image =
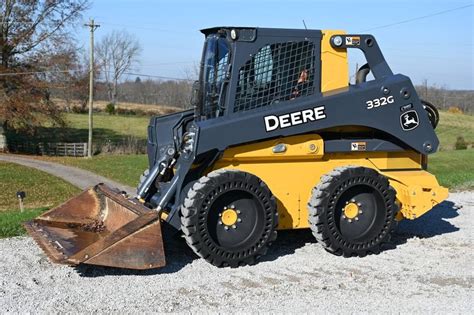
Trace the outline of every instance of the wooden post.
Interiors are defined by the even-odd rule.
[[[90,57],[89,80],[89,119],[88,124],[89,122],[88,145],[87,156],[92,159],[92,149],[93,121],[92,117],[93,109],[93,97],[94,75],[94,32],[100,25],[94,24],[94,19],[90,19],[89,24],[84,25],[90,28]]]

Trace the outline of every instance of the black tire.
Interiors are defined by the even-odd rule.
[[[142,174],[140,177],[140,179],[139,184],[138,184],[136,189],[138,194],[138,191],[143,182],[145,181],[149,173],[149,169],[146,169]]]
[[[434,105],[427,101],[423,100],[421,100],[421,102],[424,108],[428,115],[428,117],[433,128],[435,129],[437,126],[439,122],[439,113],[437,109]]]
[[[368,254],[379,253],[382,244],[389,242],[391,233],[396,225],[394,217],[398,209],[395,203],[395,190],[390,186],[387,178],[372,169],[354,166],[347,166],[334,169],[328,174],[322,177],[320,183],[313,190],[311,198],[308,204],[309,216],[309,221],[312,231],[318,242],[329,252],[347,257],[356,256],[362,257]],[[349,215],[347,211],[351,208],[356,210]]]
[[[218,170],[210,173],[206,176],[201,177],[188,192],[181,210],[181,225],[187,243],[196,254],[212,264],[219,267],[231,266],[235,267],[254,263],[258,258],[266,253],[268,248],[276,238],[277,234],[276,229],[278,221],[276,206],[276,201],[266,184],[257,177],[251,174],[236,170]],[[224,223],[223,212],[235,210],[234,224]]]

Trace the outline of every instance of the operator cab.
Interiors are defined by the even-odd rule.
[[[202,30],[206,37],[202,58],[198,94],[195,98],[196,117],[200,120],[215,118],[226,114],[251,110],[296,99],[296,98],[308,96],[320,91],[320,51],[321,31],[307,30],[279,30],[279,40],[274,39],[274,29],[240,28],[223,27]],[[240,52],[233,56],[236,49]]]

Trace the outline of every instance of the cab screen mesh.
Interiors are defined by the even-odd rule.
[[[309,41],[302,41],[300,42],[290,42],[267,45],[261,48],[239,71],[239,75],[234,108],[234,112],[250,110],[285,101],[291,100],[296,98],[310,95],[314,93],[314,69],[315,65],[314,58],[314,44]]]

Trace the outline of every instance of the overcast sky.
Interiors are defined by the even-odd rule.
[[[427,79],[429,84],[435,84],[454,89],[474,89],[473,75],[474,71],[473,58],[473,23],[474,1],[465,0],[461,1],[454,0],[444,1],[428,0],[414,1],[401,0],[395,1],[382,0],[334,1],[301,0],[293,1],[248,0],[228,1],[200,1],[116,0],[94,0],[91,9],[84,14],[84,20],[92,16],[101,26],[96,33],[97,38],[111,31],[124,29],[138,37],[143,48],[140,67],[136,71],[145,74],[184,78],[187,69],[198,63],[202,50],[203,35],[198,30],[206,27],[224,25],[269,27],[282,28],[303,28],[303,18],[309,29],[342,29],[352,33],[371,33],[375,36],[390,66],[395,73],[402,73],[411,77],[415,84],[421,83],[423,79]],[[78,28],[78,39],[88,48],[88,29]],[[361,56],[357,53],[350,53],[352,74],[356,62],[362,63]],[[389,26],[388,25],[414,19],[407,22]],[[464,6],[470,7],[452,10]]]

